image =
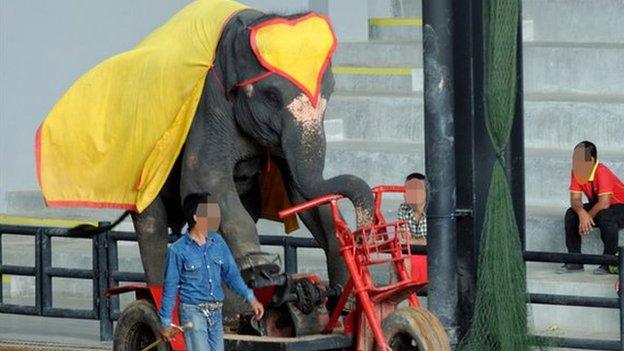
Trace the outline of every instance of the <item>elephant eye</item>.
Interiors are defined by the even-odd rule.
[[[272,107],[276,109],[278,109],[282,107],[282,100],[280,94],[276,91],[272,89],[268,89],[264,91],[264,97],[267,103],[268,104]]]

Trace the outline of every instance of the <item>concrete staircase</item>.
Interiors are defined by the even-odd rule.
[[[567,206],[571,151],[576,143],[585,139],[594,141],[599,149],[599,158],[617,174],[624,178],[624,33],[622,22],[618,19],[624,14],[624,4],[617,0],[594,2],[581,0],[567,1],[525,0],[523,4],[526,176],[527,222],[527,249],[532,250],[564,252],[563,214]],[[328,148],[326,177],[348,172],[358,174],[371,184],[400,183],[407,173],[424,170],[423,123],[422,23],[418,1],[389,1],[372,9],[370,24],[370,41],[363,43],[342,43],[333,62],[337,85],[326,115],[326,129],[331,139]],[[531,307],[535,331],[543,334],[603,338],[618,338],[618,312],[614,310],[535,305]],[[557,264],[529,264],[528,285],[531,292],[592,295],[614,297],[614,276],[597,277],[588,272],[579,275],[561,276],[554,274]],[[584,253],[602,253],[602,244],[595,232],[584,240]],[[396,199],[385,208],[389,213],[400,200]],[[574,19],[590,17],[591,26]]]
[[[620,0],[523,0],[523,7],[527,228],[527,246],[529,250],[564,251],[563,214],[567,206],[571,151],[576,142],[586,139],[594,141],[599,149],[599,158],[620,176],[624,178],[624,20],[624,3]],[[404,176],[412,171],[424,171],[423,114],[422,28],[420,0],[369,0],[370,22],[370,40],[365,42],[340,42],[332,65],[337,84],[326,114],[325,128],[328,141],[325,177],[348,173],[359,175],[372,185],[402,183]],[[537,331],[545,334],[570,335],[581,332],[588,337],[615,338],[619,335],[617,312],[590,308],[548,307],[534,305],[532,317]],[[562,277],[553,273],[557,265],[530,264],[528,272],[528,285],[531,292],[574,294],[614,297],[613,284],[615,276],[597,277],[587,273]],[[8,194],[8,207],[10,213],[32,216],[110,219],[119,215],[117,211],[64,211],[44,209],[37,191]],[[319,250],[300,250],[300,271],[325,271],[324,260]],[[66,251],[79,256],[58,256],[58,262],[78,262],[81,267],[90,265],[90,249],[76,248],[67,243]],[[603,246],[595,232],[584,240],[584,252],[600,253]],[[141,268],[134,248],[120,249],[120,258],[127,249],[127,268],[133,270]],[[281,226],[261,220],[258,231],[264,234],[283,233]],[[391,217],[401,200],[392,196],[383,208]],[[67,281],[57,287],[69,293],[81,291]],[[26,259],[16,253],[10,254],[4,244],[3,258]],[[346,218],[352,218],[352,211],[345,205]],[[309,236],[306,230],[301,230],[293,235]],[[589,316],[597,323],[587,323]],[[90,290],[83,293],[90,299]],[[127,222],[122,229],[130,229]]]

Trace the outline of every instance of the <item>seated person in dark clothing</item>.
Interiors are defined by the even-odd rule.
[[[581,253],[581,239],[591,231],[592,227],[599,227],[604,248],[603,254],[614,255],[617,250],[619,229],[624,228],[624,183],[605,165],[598,160],[596,146],[587,140],[576,145],[573,155],[573,166],[571,178],[570,193],[571,208],[566,211],[565,218],[566,245],[569,253]],[[560,273],[577,272],[583,270],[583,265],[567,263],[563,265],[559,271]],[[593,274],[608,274],[607,265],[596,268]],[[588,203],[582,204],[582,193],[588,198]]]

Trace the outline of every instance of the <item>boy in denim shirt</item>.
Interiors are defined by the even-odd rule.
[[[192,351],[200,351],[207,350],[220,351],[224,350],[223,329],[221,310],[224,297],[222,286],[223,282],[252,306],[256,319],[260,319],[264,312],[263,306],[255,297],[253,292],[245,283],[226,243],[218,232],[220,221],[220,210],[218,204],[211,200],[207,194],[191,194],[184,201],[185,213],[194,214],[188,232],[169,247],[167,254],[161,313],[161,337],[169,342],[175,333],[172,324],[172,314],[177,292],[180,300],[179,311],[181,325],[191,322],[192,327],[184,334],[187,350]]]

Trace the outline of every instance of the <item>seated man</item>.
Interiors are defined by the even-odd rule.
[[[427,221],[425,212],[427,201],[426,177],[422,174],[418,173],[412,173],[406,177],[405,184],[404,203],[401,204],[398,211],[398,219],[406,222],[411,235],[411,245],[426,245],[427,227]],[[428,282],[427,271],[427,260],[426,256],[420,255],[413,255],[411,258],[411,269],[412,279],[418,280],[424,283]]]
[[[571,177],[570,194],[571,207],[566,211],[565,218],[566,245],[569,253],[581,253],[581,238],[589,233],[594,225],[600,229],[602,241],[604,245],[604,254],[614,255],[617,251],[619,229],[624,228],[624,183],[602,163],[598,161],[596,145],[588,141],[583,141],[576,145],[573,155],[573,168]],[[583,265],[567,263],[563,265],[559,271],[560,273],[577,272],[583,270]],[[593,274],[608,274],[608,266],[599,266]],[[587,197],[588,203],[582,204],[582,193]]]

